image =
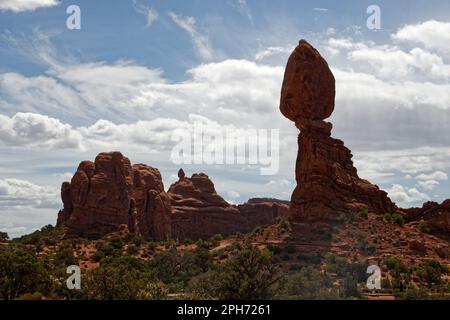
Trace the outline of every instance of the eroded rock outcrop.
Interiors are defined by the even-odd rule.
[[[65,226],[68,236],[79,236],[93,238],[99,238],[109,233],[121,231],[125,227],[131,232],[135,232],[147,238],[162,240],[171,238],[171,212],[169,198],[165,192],[160,173],[157,169],[141,164],[131,166],[130,161],[119,152],[99,153],[94,162],[88,161],[81,162],[70,183],[64,182],[61,190],[64,207],[58,215],[58,226]]]
[[[178,173],[179,181],[175,182],[165,193],[161,175],[158,169],[142,164],[131,165],[130,161],[119,152],[99,153],[94,162],[82,161],[71,181],[62,183],[61,194],[64,208],[59,212],[57,226],[65,228],[67,237],[77,237],[100,238],[112,233],[132,232],[140,235],[146,239],[162,240],[171,239],[206,239],[218,233],[226,236],[239,232],[243,233],[251,232],[254,228],[275,223],[277,216],[287,215],[289,205],[281,200],[269,199],[254,199],[242,205],[236,206],[230,204],[217,194],[213,183],[205,173],[195,174],[189,179],[181,168]]]
[[[423,204],[422,208],[417,208],[403,209],[406,213],[409,220],[425,221],[427,230],[432,233],[450,235],[450,199],[446,199],[441,205],[436,202],[430,201]]]
[[[230,204],[217,194],[213,183],[206,174],[202,173],[198,174],[194,174],[191,178],[185,177],[183,172],[179,177],[179,181],[176,182],[167,190],[171,200],[172,214],[172,235],[180,240],[188,238],[193,239],[201,238],[206,239],[216,234],[220,234],[226,236],[239,232],[244,233],[250,232],[257,227],[267,225],[274,223],[279,215],[286,215],[289,205],[280,201],[265,199],[261,201],[254,200],[244,204],[236,206]]]
[[[379,213],[394,212],[396,207],[387,196],[387,193],[365,180],[359,178],[356,169],[353,165],[351,152],[342,141],[331,137],[332,124],[323,120],[330,116],[334,109],[335,87],[334,77],[326,62],[321,56],[318,51],[302,39],[288,60],[281,93],[280,109],[284,116],[293,121],[300,132],[298,139],[299,150],[296,165],[296,177],[297,185],[292,195],[291,201],[290,218],[294,231],[303,224],[307,224],[316,221],[324,222],[335,220],[339,215],[361,207],[367,207],[370,211]]]

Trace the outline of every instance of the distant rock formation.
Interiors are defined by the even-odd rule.
[[[251,232],[255,227],[273,224],[278,216],[287,216],[289,205],[279,200],[274,200],[264,199],[261,201],[251,199],[248,203],[236,206],[230,204],[217,194],[213,183],[206,174],[195,174],[190,178],[182,177],[169,188],[168,193],[171,199],[172,215],[172,234],[181,240],[188,238],[193,239],[204,238],[208,238],[215,234],[222,234],[224,237],[237,232],[244,233]]]
[[[61,192],[64,208],[59,212],[57,225],[66,227],[68,236],[78,236],[92,238],[98,238],[110,233],[119,231],[126,227],[132,232],[138,233],[147,238],[162,240],[171,238],[171,217],[170,200],[165,192],[160,173],[157,169],[141,164],[131,166],[130,161],[119,152],[99,153],[94,162],[82,161],[70,183],[64,181]]]
[[[182,168],[178,173],[179,181],[175,182],[166,193],[159,170],[143,164],[130,165],[130,161],[119,152],[99,153],[94,162],[82,161],[71,181],[62,183],[61,194],[64,208],[59,212],[57,226],[65,228],[67,237],[100,238],[111,233],[128,231],[136,233],[147,239],[161,240],[174,239],[206,239],[215,234],[221,234],[225,236],[239,232],[243,233],[248,232],[259,226],[273,224],[278,216],[287,216],[289,204],[283,201],[274,199],[253,199],[242,205],[236,206],[230,204],[217,194],[214,185],[205,173],[195,174],[190,178],[186,177]]]
[[[407,215],[409,220],[426,221],[426,228],[428,228],[430,233],[444,234],[450,237],[450,199],[447,199],[441,204],[436,203],[431,201],[424,203],[422,208],[417,208],[403,209]]]
[[[388,198],[387,193],[365,180],[359,178],[356,169],[353,165],[351,151],[344,146],[342,141],[331,137],[332,124],[323,120],[330,116],[334,110],[335,84],[334,77],[326,62],[315,48],[302,39],[289,58],[286,68],[281,94],[280,109],[283,115],[295,123],[300,132],[298,139],[299,148],[296,164],[296,177],[297,185],[292,195],[291,201],[290,220],[295,234],[296,227],[315,221],[325,222],[335,220],[339,215],[366,206],[370,211],[380,213],[393,212],[397,210],[395,204]]]

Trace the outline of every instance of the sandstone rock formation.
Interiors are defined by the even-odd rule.
[[[273,224],[279,215],[286,215],[288,208],[288,204],[267,200],[259,202],[255,200],[252,202],[237,206],[232,205],[225,201],[221,196],[217,194],[213,183],[206,174],[201,173],[195,174],[190,178],[178,175],[180,179],[171,186],[168,191],[171,200],[172,214],[172,234],[180,240],[188,238],[193,239],[201,238],[206,239],[215,234],[221,234],[225,236],[239,232],[244,233],[251,232],[255,227]]]
[[[118,232],[125,226],[131,231],[142,235],[147,238],[153,238],[159,240],[171,238],[171,212],[169,199],[164,189],[160,173],[157,169],[141,164],[131,166],[130,161],[119,152],[99,153],[94,162],[84,161],[80,164],[70,183],[64,182],[61,190],[64,207],[58,215],[58,226],[64,226],[67,230],[67,236],[80,236],[92,238],[98,238],[112,232]]]
[[[239,232],[243,233],[250,232],[257,227],[275,223],[277,216],[286,215],[290,204],[276,199],[254,199],[242,205],[236,206],[230,204],[217,194],[212,181],[203,173],[195,174],[189,179],[181,168],[178,173],[179,180],[165,192],[160,172],[155,168],[142,164],[131,165],[129,160],[119,152],[99,153],[94,162],[82,161],[71,181],[62,183],[61,194],[64,208],[59,212],[57,226],[65,228],[67,237],[78,237],[99,238],[112,233],[131,232],[138,234],[147,239],[161,240],[172,239],[206,239],[215,234],[221,234],[225,236]]]
[[[344,214],[364,206],[373,212],[382,213],[396,211],[396,207],[387,196],[387,193],[365,180],[359,178],[356,169],[353,165],[351,151],[344,146],[342,141],[331,137],[332,124],[323,120],[330,116],[334,109],[335,87],[334,78],[326,62],[321,56],[317,50],[304,40],[301,40],[289,58],[286,68],[281,94],[280,109],[284,116],[293,121],[300,132],[298,139],[299,150],[296,165],[296,178],[297,184],[291,199],[290,219],[295,234],[297,228],[315,221],[323,222],[336,220],[340,214]]]
[[[450,199],[446,199],[441,205],[435,202],[430,201],[425,203],[422,208],[417,208],[403,209],[406,213],[409,220],[425,221],[427,227],[431,233],[444,234],[450,237]]]

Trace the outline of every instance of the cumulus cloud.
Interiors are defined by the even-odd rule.
[[[196,50],[197,55],[203,59],[207,61],[212,60],[214,56],[214,53],[209,41],[208,37],[198,31],[196,25],[196,19],[190,16],[184,17],[186,16],[179,15],[171,11],[167,13],[175,24],[189,34]]]
[[[450,22],[431,20],[429,20],[424,22],[416,24],[405,25],[392,35],[392,39],[396,41],[420,44],[430,49],[437,49],[450,55],[450,49],[448,45],[450,42]]]
[[[33,11],[39,8],[51,7],[59,4],[58,0],[2,0],[0,3],[0,11],[11,11],[16,12]]]
[[[442,171],[435,171],[435,172],[428,174],[421,174],[416,177],[417,180],[425,181],[428,180],[438,180],[442,181],[444,180],[448,180],[448,174]]]
[[[71,125],[62,123],[58,120],[44,115],[29,113],[18,113],[11,117],[0,115],[0,143],[10,146],[26,146],[35,147],[58,148],[64,149],[67,148],[81,148],[81,135],[76,131],[72,129]]]
[[[417,185],[423,189],[423,190],[428,191],[434,190],[440,183],[438,181],[434,180],[426,180],[424,181],[422,180],[417,182]]]
[[[419,191],[415,188],[407,188],[403,186],[398,184],[394,184],[387,192],[391,199],[395,202],[402,207],[406,207],[411,206],[411,204],[419,202],[423,202],[429,199],[429,196]]]
[[[51,208],[57,208],[59,205],[59,190],[53,187],[37,185],[25,180],[15,179],[0,179],[0,208],[4,209],[10,207],[19,207],[17,206],[26,207]]]

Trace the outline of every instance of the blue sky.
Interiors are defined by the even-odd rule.
[[[254,129],[280,129],[280,170],[275,176],[261,176],[257,166],[185,166],[187,174],[203,170],[212,177],[218,191],[229,201],[239,203],[253,196],[270,196],[288,199],[294,186],[294,169],[297,129],[277,111],[284,65],[290,52],[300,38],[305,38],[315,46],[329,62],[337,81],[336,109],[331,118],[334,126],[333,136],[343,139],[353,152],[360,175],[380,185],[401,206],[416,206],[427,200],[441,201],[450,196],[448,177],[450,162],[450,3],[446,1],[275,1],[230,0],[220,1],[118,0],[110,1],[0,0],[0,229],[17,236],[48,223],[54,223],[60,206],[59,187],[62,181],[70,179],[80,160],[93,159],[100,151],[121,150],[134,163],[143,162],[161,169],[167,188],[174,179],[178,166],[170,162],[171,134],[179,126],[188,128],[199,119],[212,128]],[[381,10],[381,30],[369,30],[366,26],[367,6],[377,4]],[[72,3],[81,8],[81,30],[68,30],[66,9]]]

